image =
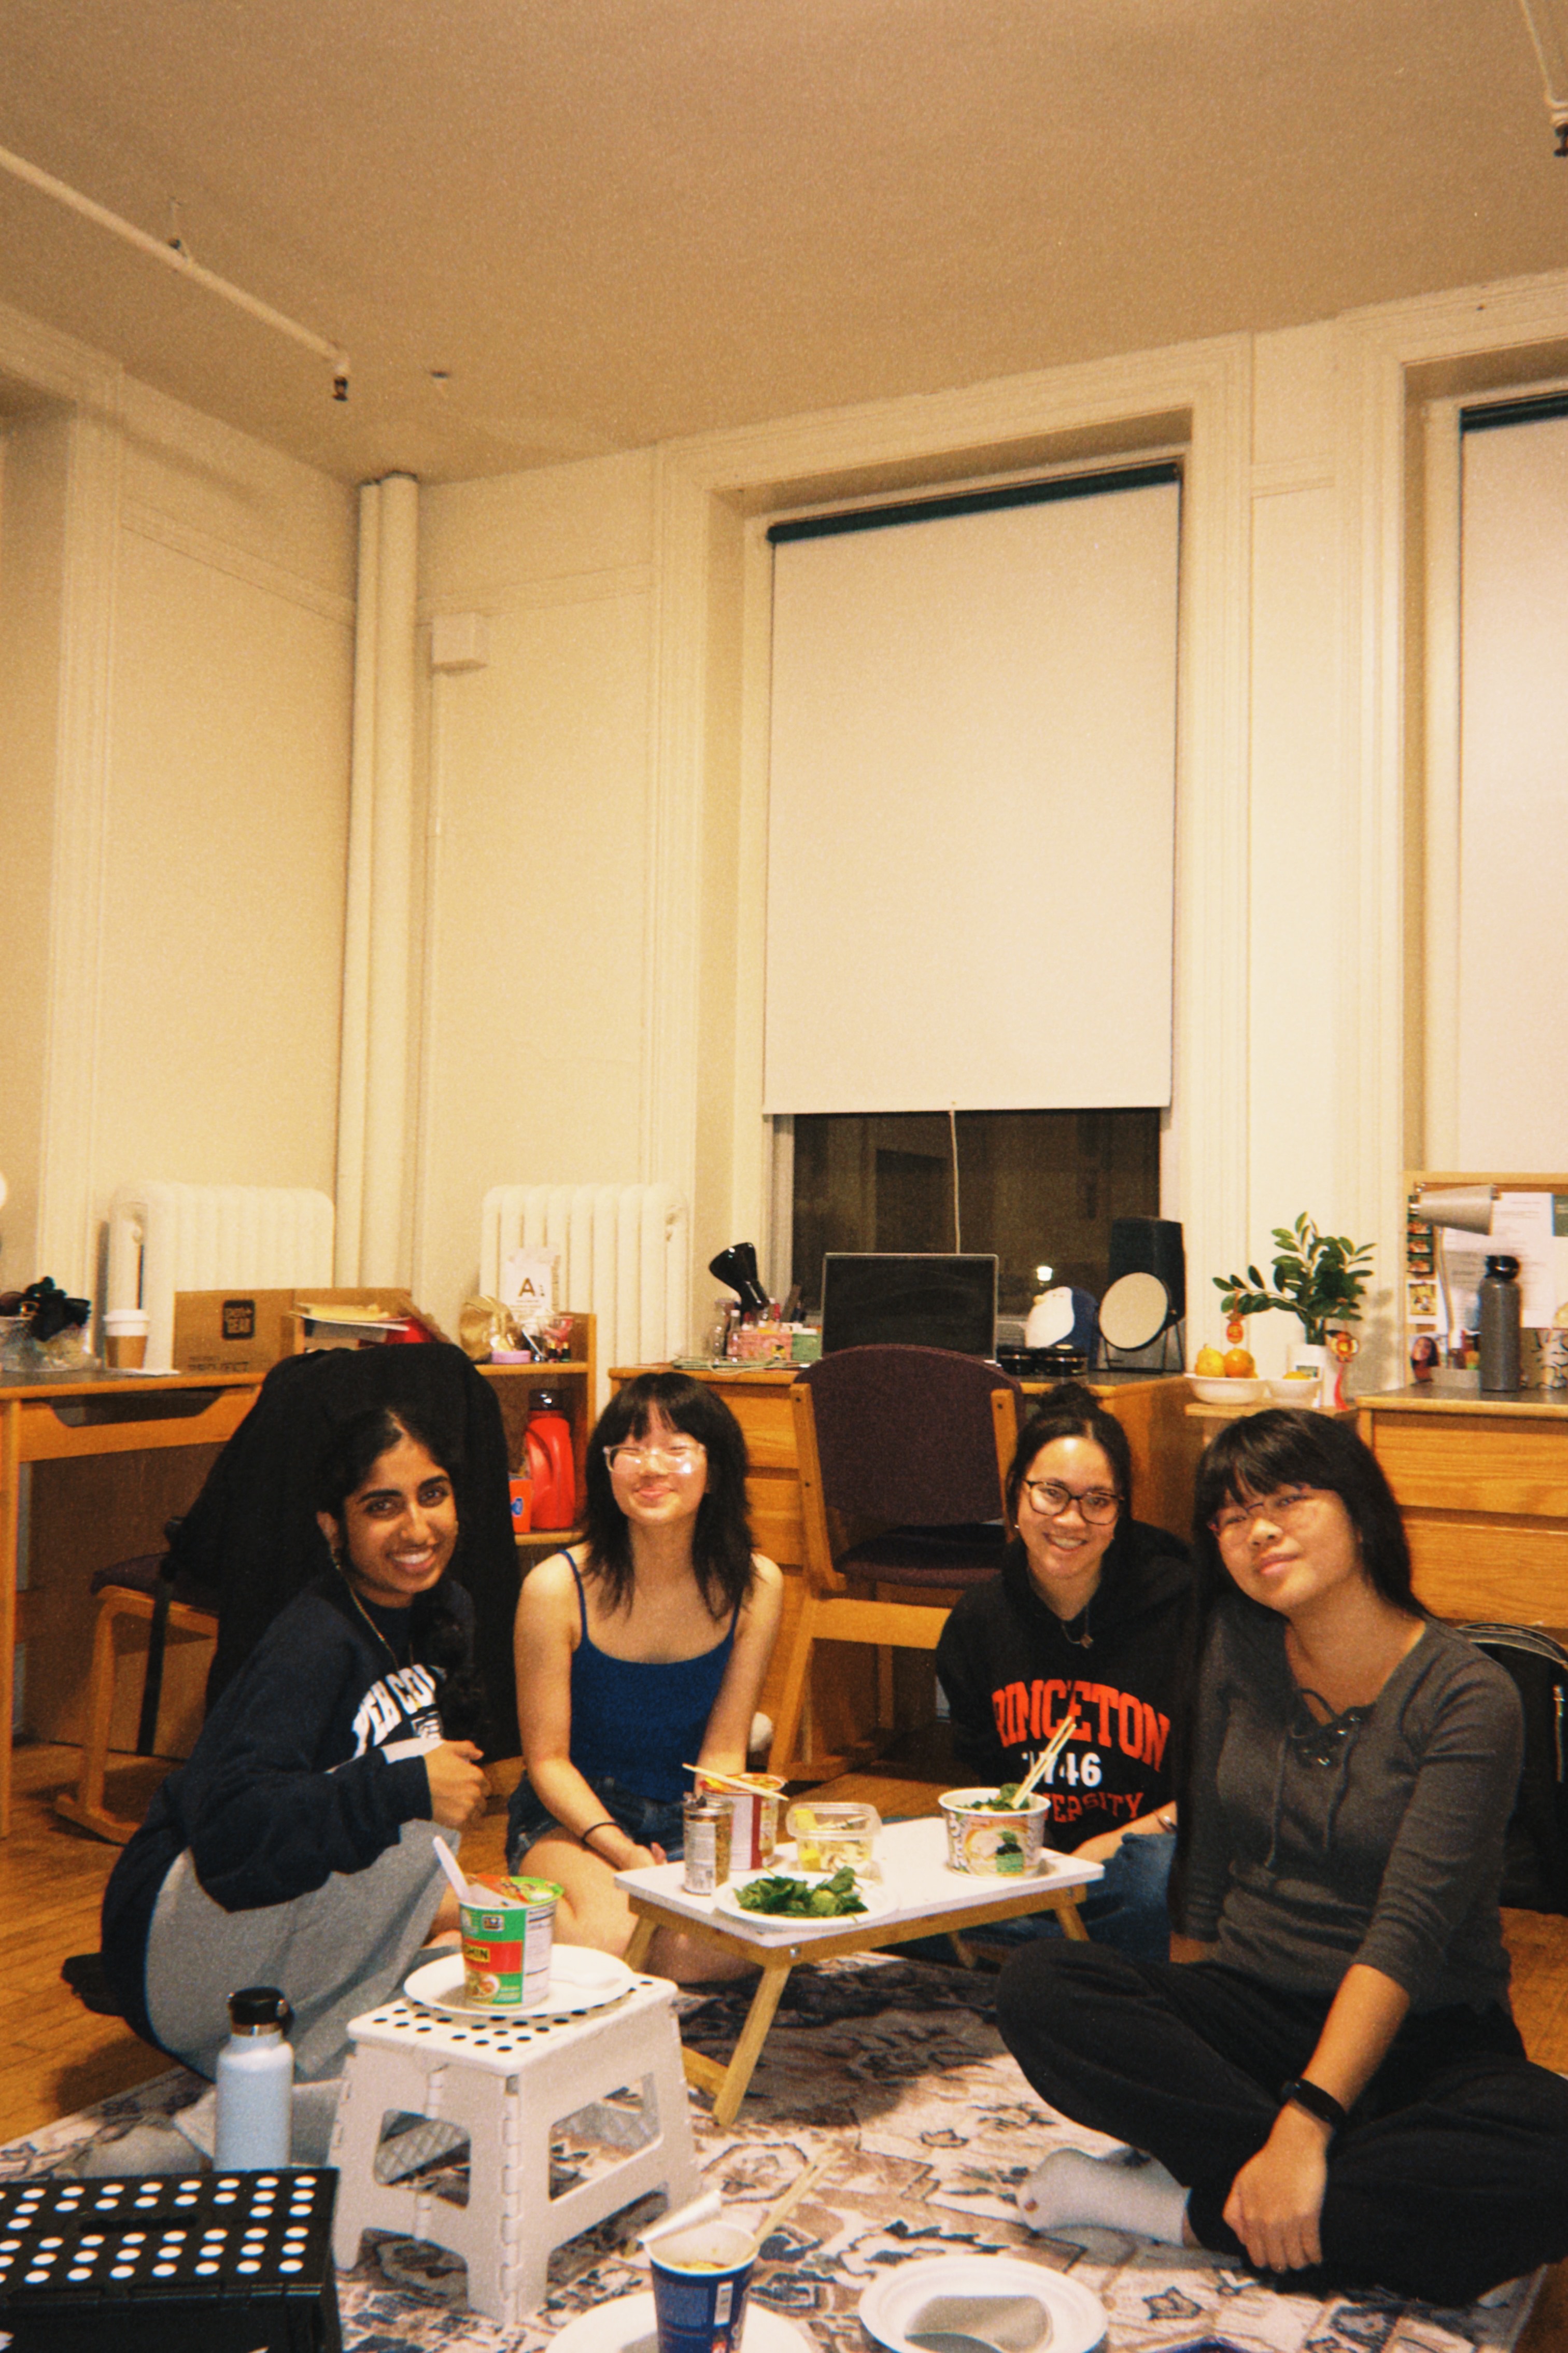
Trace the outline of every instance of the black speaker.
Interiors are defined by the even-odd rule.
[[[1178,1221],[1148,1217],[1127,1217],[1112,1219],[1110,1229],[1109,1275],[1111,1282],[1131,1272],[1152,1273],[1163,1283],[1170,1297],[1173,1321],[1184,1323],[1186,1302],[1184,1250],[1182,1224]]]

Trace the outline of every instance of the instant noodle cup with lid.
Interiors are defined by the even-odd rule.
[[[488,2009],[529,2009],[548,1997],[554,1913],[563,1891],[559,1884],[536,1878],[486,1874],[469,1876],[468,1886],[478,1898],[459,1905],[465,2003]]]

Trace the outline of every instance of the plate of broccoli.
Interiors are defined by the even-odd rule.
[[[886,1908],[886,1898],[862,1886],[850,1866],[845,1865],[830,1874],[771,1873],[742,1882],[728,1882],[716,1892],[715,1907],[752,1922],[773,1921],[792,1928],[848,1926]]]

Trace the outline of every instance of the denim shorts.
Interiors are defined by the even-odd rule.
[[[640,1846],[660,1845],[668,1860],[679,1860],[684,1852],[683,1799],[658,1800],[626,1789],[608,1778],[593,1786],[603,1809],[602,1819],[611,1819]],[[507,1864],[515,1873],[529,1848],[550,1831],[562,1828],[524,1778],[511,1796],[508,1810]]]

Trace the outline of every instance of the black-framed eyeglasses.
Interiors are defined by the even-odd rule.
[[[1094,1488],[1076,1492],[1056,1480],[1025,1481],[1023,1484],[1034,1509],[1041,1517],[1055,1518],[1065,1513],[1075,1503],[1087,1525],[1103,1525],[1116,1519],[1121,1501],[1114,1491]]]

